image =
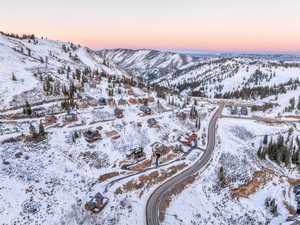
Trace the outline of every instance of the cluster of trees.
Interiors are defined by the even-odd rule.
[[[278,208],[276,202],[274,198],[272,199],[269,197],[268,196],[265,200],[265,206],[274,216],[278,216]]]
[[[30,105],[28,101],[26,101],[24,106],[23,109],[23,114],[25,114],[30,116],[32,113],[31,105]]]
[[[271,74],[264,73],[260,70],[258,69],[252,74],[251,75],[245,84],[246,85],[248,85],[252,83],[256,85],[258,85],[262,82],[264,81],[269,82],[275,75],[275,73],[269,73]]]
[[[291,79],[287,82],[282,84],[271,86],[263,86],[255,87],[249,88],[251,87],[245,87],[239,90],[223,93],[225,94],[218,94],[214,97],[229,99],[235,98],[248,99],[255,99],[260,98],[260,99],[275,95],[281,94],[287,92],[287,90],[296,90],[300,83],[299,79],[295,79]]]
[[[270,103],[265,103],[261,106],[254,105],[251,107],[251,111],[255,112],[256,111],[262,111],[264,112],[268,110],[273,108],[275,105],[276,104]]]
[[[62,50],[66,53],[70,52],[72,49],[72,51],[76,51],[79,47],[80,46],[77,46],[72,43],[71,42],[69,46],[65,45],[67,44],[62,44]]]
[[[259,148],[257,154],[260,159],[265,160],[267,156],[270,160],[271,160],[279,164],[283,163],[286,167],[290,166],[292,164],[299,166],[300,164],[300,142],[299,137],[293,138],[291,135],[293,131],[289,129],[289,133],[286,139],[283,135],[279,135],[277,139],[275,140],[269,139],[267,135],[263,138],[262,144]]]
[[[296,109],[299,110],[300,110],[300,94],[298,97],[297,103],[296,105],[296,101],[295,97],[291,98],[289,101],[289,107],[288,105],[285,109],[285,112],[291,112]]]
[[[194,105],[191,107],[190,114],[191,115],[189,115],[191,119],[197,119],[198,117],[198,112],[195,106]]]
[[[22,39],[28,39],[35,40],[36,38],[34,34],[24,34],[20,35],[12,33],[7,33],[0,31],[0,34],[3,35],[14,38],[20,39],[24,40]]]
[[[37,130],[31,123],[29,127],[30,135],[34,138],[36,138],[45,136],[46,134],[44,126],[41,121],[40,122],[39,127],[37,132]]]

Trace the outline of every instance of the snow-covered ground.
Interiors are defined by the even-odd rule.
[[[263,136],[267,134],[271,136],[280,133],[284,133],[290,128],[286,125],[272,126],[248,120],[222,119],[218,123],[218,144],[214,154],[214,158],[208,169],[198,176],[198,179],[179,195],[174,197],[172,202],[166,213],[165,225],[174,224],[264,224],[268,221],[272,224],[280,224],[284,222],[290,214],[283,201],[296,208],[296,203],[292,187],[284,177],[294,177],[294,174],[287,170],[281,168],[268,160],[266,161],[260,160],[257,156],[257,150]],[[277,175],[247,198],[240,197],[239,199],[234,198],[230,195],[233,189],[249,182],[255,172],[260,171],[265,168],[272,169]],[[278,206],[279,216],[273,216],[265,206],[265,199],[268,197],[275,198]],[[221,165],[224,169],[225,173],[225,179],[228,183],[221,189],[219,182],[218,172]]]

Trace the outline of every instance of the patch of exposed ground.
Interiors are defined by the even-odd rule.
[[[134,170],[143,170],[148,168],[151,167],[151,166],[153,162],[152,158],[148,160],[145,160],[142,162],[135,165],[129,167],[129,169]]]
[[[104,174],[98,177],[97,182],[97,183],[101,183],[116,176],[118,176],[125,173],[126,172],[113,172],[105,174]]]
[[[241,197],[248,198],[251,194],[255,193],[265,185],[266,183],[271,181],[274,177],[278,176],[275,172],[269,169],[265,168],[260,171],[256,172],[253,174],[253,178],[246,184],[232,190],[231,193],[232,198],[236,198],[238,199]]]
[[[128,181],[127,183],[116,189],[115,194],[121,194],[132,191],[137,190],[141,190],[145,188],[150,188],[150,187],[163,181],[177,173],[179,171],[187,167],[187,164],[183,163],[178,165],[170,167],[162,172],[158,171],[154,171],[149,174],[139,176],[138,179]]]

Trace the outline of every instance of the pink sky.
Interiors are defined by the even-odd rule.
[[[97,48],[145,48],[170,49],[227,50],[256,51],[285,51],[300,52],[300,0],[254,0],[250,1],[232,0],[185,0],[154,0],[150,1],[138,0],[84,0],[66,0],[62,1],[56,0],[49,1],[29,0],[25,1],[11,0],[1,5],[0,22],[0,30],[9,32],[22,33],[34,33],[40,36],[46,36],[50,39],[70,41]]]

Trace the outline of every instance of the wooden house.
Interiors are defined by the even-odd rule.
[[[124,117],[123,112],[123,110],[118,108],[117,107],[114,111],[114,113],[117,119],[118,118],[123,118]]]
[[[187,114],[184,112],[178,112],[177,114],[176,112],[176,117],[180,120],[186,120]]]
[[[47,125],[52,124],[57,122],[57,117],[53,115],[46,115],[44,120],[44,124],[49,124]]]
[[[129,154],[127,154],[127,156],[128,158],[139,159],[145,156],[145,154],[142,146],[136,146],[134,147],[129,150]]]
[[[129,103],[133,104],[137,104],[137,100],[134,98],[129,98]]]
[[[73,122],[78,120],[77,115],[73,113],[69,113],[64,116],[64,121],[70,123],[68,122]]]
[[[127,103],[128,102],[124,99],[119,99],[118,101],[118,105],[126,105]]]
[[[109,200],[109,199],[104,197],[99,191],[95,196],[90,199],[85,205],[85,209],[94,213],[98,213],[104,209],[104,208],[107,204]]]
[[[85,132],[84,131],[83,135],[85,138],[87,142],[94,142],[101,139],[101,135],[98,130],[94,130],[94,131],[89,130]]]

